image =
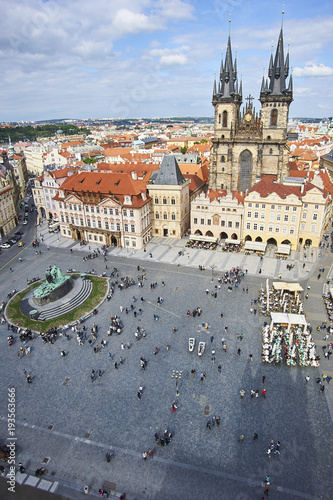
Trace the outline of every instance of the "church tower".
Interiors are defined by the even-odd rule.
[[[288,173],[288,163],[289,153],[286,146],[288,118],[290,105],[293,100],[292,75],[289,79],[289,84],[287,84],[287,78],[289,74],[289,52],[284,59],[283,34],[283,29],[281,28],[274,60],[271,54],[268,72],[268,80],[263,77],[260,95],[260,101],[262,106],[261,113],[261,125],[263,141],[263,165],[262,174],[277,173],[277,181],[281,182]]]
[[[214,135],[212,148],[209,180],[209,184],[212,189],[222,188],[223,189],[231,189],[232,183],[232,154],[229,141],[231,141],[237,127],[242,99],[242,84],[238,85],[237,72],[237,63],[236,58],[233,62],[232,54],[230,34],[229,35],[226,54],[224,63],[222,58],[218,85],[215,78],[214,85],[212,103],[215,109]]]

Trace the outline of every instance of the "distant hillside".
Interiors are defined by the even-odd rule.
[[[0,127],[0,143],[8,143],[8,137],[10,136],[12,143],[19,141],[25,140],[34,141],[39,138],[48,137],[54,137],[59,129],[59,124],[52,125],[51,123],[46,125],[40,125],[35,127],[29,126],[31,125],[26,126],[6,127]],[[64,135],[74,135],[79,134],[86,135],[90,134],[90,130],[87,128],[80,128],[74,125],[70,124],[61,124],[61,130]]]

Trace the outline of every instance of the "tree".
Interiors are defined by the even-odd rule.
[[[182,154],[186,154],[188,148],[185,146],[183,147],[181,147],[181,152]]]

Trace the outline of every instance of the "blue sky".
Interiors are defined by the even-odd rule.
[[[233,55],[237,53],[238,75],[243,79],[243,98],[252,93],[258,110],[258,100],[263,72],[268,67],[272,44],[275,50],[281,25],[282,2],[273,0],[134,0],[2,0],[0,27],[1,84],[0,90],[1,121],[38,120],[52,118],[107,118],[189,116],[213,116],[213,108],[211,102],[214,74],[219,71],[222,50],[225,54],[231,15],[231,36]],[[328,117],[333,115],[333,4],[331,0],[323,0],[318,4],[312,0],[291,0],[284,8],[284,33],[285,53],[290,43],[290,60],[294,76],[294,100],[290,109],[290,116]]]

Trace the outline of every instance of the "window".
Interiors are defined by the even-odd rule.
[[[255,208],[259,208],[259,203],[255,203]]]
[[[116,226],[117,231],[120,231],[120,223],[118,222],[117,221]]]
[[[302,232],[303,231],[305,230],[305,224],[301,224],[300,228]]]
[[[221,114],[219,114],[218,117],[218,123],[221,124]]]
[[[252,212],[250,211],[248,211],[247,216],[249,218],[253,217],[252,216]]]
[[[159,197],[155,196],[155,204],[158,204],[158,198]]]
[[[259,231],[264,231],[264,225],[262,224],[260,224],[259,229]]]
[[[266,204],[262,204],[262,209],[265,209],[266,208]]]
[[[128,225],[126,222],[124,225],[124,231],[127,232],[128,232]]]
[[[261,217],[260,217],[262,220],[265,219],[265,214],[266,216],[265,212],[261,212]]]
[[[167,202],[166,197],[163,197],[163,204],[167,204]]]
[[[315,225],[311,225],[311,232],[315,232],[316,228],[316,226]]]
[[[97,221],[98,227],[98,228],[102,228],[102,224],[100,220]]]
[[[91,206],[91,213],[94,213],[94,208],[95,207]]]
[[[319,205],[315,205],[314,208],[316,210],[320,209],[319,208]]]
[[[93,239],[92,238],[92,235],[90,233],[88,236],[89,240]]]
[[[271,225],[268,226],[268,231],[271,232],[273,232],[273,226]]]
[[[272,154],[273,153],[273,149],[271,147],[269,150],[269,154]]]
[[[97,241],[97,235],[94,235],[94,241]]]
[[[165,211],[163,214],[163,219],[166,220],[167,220],[167,214]]]
[[[78,205],[78,211],[81,211],[82,209],[81,205]]]
[[[113,210],[111,207],[109,210],[109,215],[113,215]]]
[[[226,128],[227,126],[228,119],[228,115],[227,111],[223,111],[223,120],[222,127]]]
[[[205,222],[204,219],[201,219],[201,223],[203,226]]]
[[[246,227],[249,231],[251,228],[251,224],[249,221],[246,225]]]
[[[195,218],[194,217],[193,223],[195,224],[199,223],[196,221],[199,219]]]
[[[228,221],[228,227],[231,228],[232,228],[232,221]]]
[[[289,221],[289,216],[290,215],[286,214],[284,216],[284,221],[287,222]]]
[[[250,201],[248,204],[248,208],[252,208],[252,204]]]
[[[293,206],[293,212],[296,212],[297,211],[297,207],[295,206]]]
[[[62,208],[62,203],[60,201],[59,206],[59,208]],[[35,194],[36,194],[36,193],[35,192]]]
[[[253,229],[256,230],[258,229],[258,224],[256,223],[253,224]]]
[[[235,222],[235,228],[239,228],[240,227],[240,223],[239,222]]]
[[[64,205],[64,209],[68,208],[67,207],[65,202]]]
[[[254,212],[254,218],[257,219],[259,218],[259,212]]]
[[[225,221],[223,220],[221,220],[221,226],[224,227],[225,227]]]
[[[95,228],[96,226],[96,221],[94,218],[92,221],[92,227]]]
[[[107,221],[105,221],[105,229],[109,230],[109,222]]]
[[[172,218],[171,216],[172,220],[176,220],[176,218],[175,213],[172,213]],[[210,223],[210,221],[207,222]]]
[[[285,210],[288,211],[290,210],[290,206],[288,204],[286,207],[285,205]]]
[[[271,210],[275,210],[275,205],[271,205]]]
[[[171,199],[171,204],[175,205],[175,199],[173,196]]]
[[[277,215],[277,221],[281,221],[281,215],[279,212]]]
[[[71,224],[75,225],[74,224],[74,217],[71,217]]]
[[[134,233],[135,231],[135,225],[133,224],[131,224],[131,232]]]
[[[221,162],[224,163],[225,161],[225,157],[223,154],[221,157]]]
[[[127,216],[127,211],[125,208],[123,211],[123,215],[126,216]]]
[[[290,234],[294,234],[295,229],[292,225],[292,227],[290,227],[289,232]]]
[[[69,209],[72,210],[72,204],[69,204]]]
[[[306,209],[308,208],[308,204],[306,202],[304,205],[305,210]]]
[[[282,210],[282,206],[280,205],[278,205],[277,208],[277,210],[281,211]]]
[[[61,221],[64,222],[64,217],[65,216],[61,215]]]
[[[96,213],[100,213],[100,208],[98,207],[96,207]]]
[[[277,109],[273,109],[271,112],[271,124],[269,125],[274,126],[278,125],[277,124],[277,117],[278,113]]]
[[[308,218],[307,217],[307,212],[303,212],[302,217],[304,219]]]
[[[279,233],[280,229],[280,227],[281,226],[277,225],[275,227],[275,232],[278,233]]]
[[[84,211],[89,212],[89,208],[86,204],[85,209],[86,210]]]
[[[107,208],[104,208],[104,214],[107,215]]]
[[[115,210],[115,215],[119,215],[119,210],[117,207]]]
[[[111,222],[110,226],[112,231],[114,231],[115,227],[114,223]]]
[[[132,210],[130,210],[130,217],[133,217],[134,215],[134,211]]]
[[[69,223],[69,218],[67,214],[65,217],[66,223]]]
[[[99,236],[99,241],[102,242],[103,242],[103,237],[101,236]]]
[[[91,223],[90,219],[87,219],[87,226],[90,227],[91,227]]]
[[[287,226],[284,225],[282,229],[282,233],[285,234],[287,233]]]
[[[318,219],[318,215],[319,214],[315,213],[313,215],[313,221],[316,221]]]
[[[157,211],[155,214],[155,218],[158,219],[159,219],[159,214]]]
[[[296,222],[296,215],[292,215],[291,218],[291,222],[294,223]]]

